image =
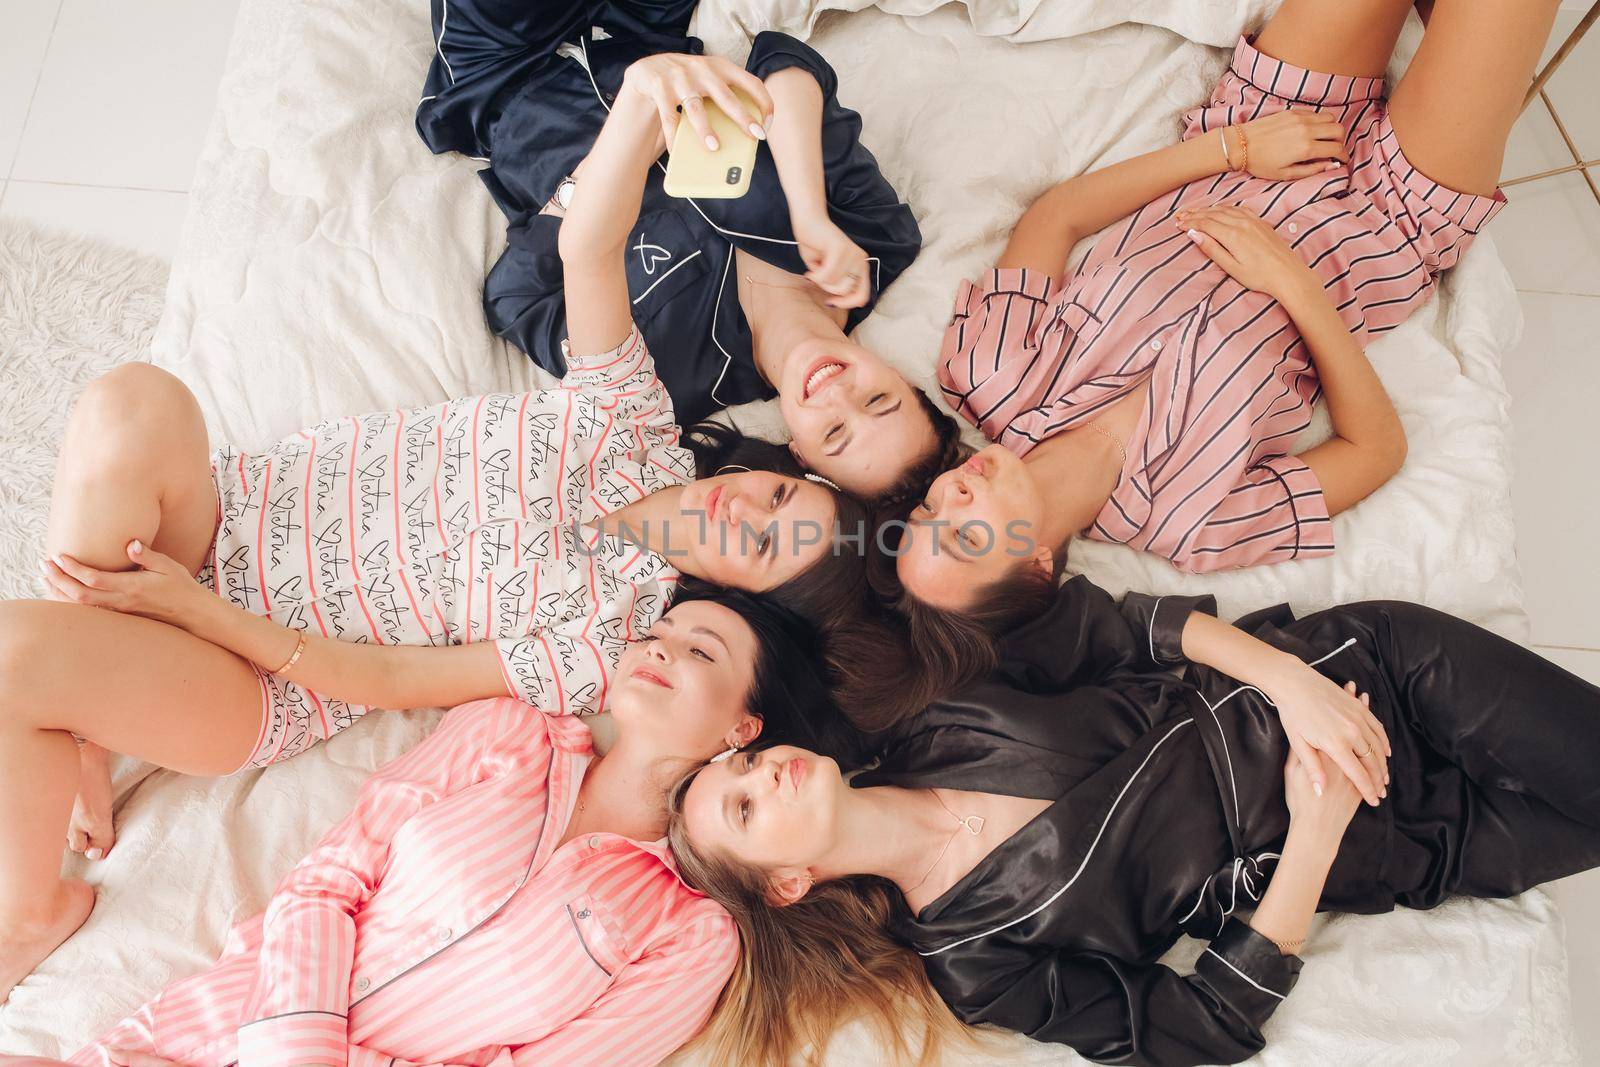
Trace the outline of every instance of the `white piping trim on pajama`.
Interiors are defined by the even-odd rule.
[[[1356,638],[1351,637],[1332,651],[1317,659],[1307,663],[1308,666],[1316,666],[1328,659],[1350,647],[1356,643]]]
[[[1286,1000],[1285,995],[1268,988],[1255,981],[1209,946],[1204,951],[1214,956],[1251,986],[1280,1000]]]
[[[1159,665],[1160,661],[1157,659],[1154,647],[1154,628],[1160,603],[1167,597],[1164,595],[1157,598],[1152,607],[1148,627],[1149,649],[1151,661]]]
[[[1175,725],[1153,746],[1122,788],[1108,810],[1100,828],[1076,871],[1060,888],[1043,902],[1027,912],[1008,921],[985,931],[963,938],[931,951],[919,951],[919,956],[930,957],[1001,931],[1032,917],[1051,905],[1069,889],[1083,873],[1093,855],[1104,832],[1121,800],[1154,755],[1178,730],[1193,723],[1193,719],[1185,719]]]
[[[1195,902],[1189,911],[1177,921],[1180,926],[1185,923],[1197,913],[1205,899],[1205,893],[1217,874],[1213,873],[1202,884],[1197,893]],[[1245,857],[1258,874],[1260,862],[1270,859],[1274,860],[1282,858],[1280,853],[1265,851],[1253,857]],[[1249,870],[1243,872],[1246,880],[1247,894],[1254,900],[1260,900],[1259,896],[1254,890]],[[1233,862],[1237,865],[1242,861],[1239,857]]]
[[[644,292],[632,300],[632,304],[636,305],[674,272],[700,255],[702,250],[696,250],[693,254],[681,260],[653,282]]]
[[[442,49],[442,40],[445,32],[448,14],[448,0],[440,0],[441,10],[440,30],[436,42],[436,52],[445,66],[453,87],[457,83],[451,66]]]
[[[1257,692],[1269,706],[1276,708],[1275,703],[1260,689],[1251,685],[1241,685],[1213,705],[1204,696],[1196,691],[1202,701],[1207,707],[1217,725],[1228,765],[1230,780],[1230,791],[1233,797],[1235,814],[1239,811],[1235,776],[1230,753],[1216,710],[1239,693],[1249,690]],[[1310,667],[1314,667],[1355,644],[1356,640],[1353,636],[1333,650],[1315,660],[1305,663]]]
[[[713,342],[724,356],[724,364],[711,390],[711,398],[715,401],[720,401],[716,393],[725,377],[727,369],[731,366],[732,356],[721,344],[716,332],[716,325],[720,312],[720,308],[732,262],[735,257],[737,249],[730,243],[722,277],[718,284],[717,298],[714,305],[711,332]]]
[[[1216,709],[1243,690],[1256,688],[1252,686],[1241,686],[1230,693],[1215,705],[1210,704],[1203,694],[1195,691],[1207,708],[1218,728],[1218,735],[1221,740],[1228,768],[1230,789],[1234,805],[1234,815],[1236,819],[1239,811],[1235,774],[1231,760],[1231,753],[1219,718],[1216,714]],[[1263,699],[1267,696],[1262,693]]]

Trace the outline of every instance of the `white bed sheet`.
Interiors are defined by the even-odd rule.
[[[428,155],[411,129],[412,106],[432,47],[423,5],[407,0],[243,0],[212,128],[198,167],[154,357],[196,389],[217,439],[253,448],[328,416],[539,384],[541,374],[485,331],[478,286],[503,244],[503,221],[464,159]],[[865,138],[924,226],[925,249],[858,334],[925,386],[957,281],[988,266],[1021,209],[1052,181],[1174,140],[1181,111],[1201,100],[1223,67],[1224,45],[1271,6],[1270,0],[983,3],[938,8],[936,0],[884,0],[894,15],[853,0],[705,0],[699,31],[731,53],[764,24],[805,32],[840,71],[842,99],[865,114]],[[1445,283],[1441,298],[1371,350],[1412,438],[1406,470],[1334,526],[1342,548],[1331,559],[1196,578],[1116,546],[1082,544],[1070,561],[1108,589],[1214,590],[1228,614],[1284,600],[1302,610],[1375,596],[1420,599],[1519,638],[1527,632],[1513,553],[1507,403],[1498,363],[1521,331],[1515,294],[1489,240],[1480,240]],[[68,1052],[168,982],[213,960],[229,924],[261,908],[276,880],[348,806],[365,774],[422,737],[435,714],[374,715],[325,746],[273,770],[206,782],[129,765],[119,772],[121,839],[111,859],[86,873],[103,894],[92,919],[0,1008],[0,1050]],[[1432,913],[1334,919],[1314,940],[1298,991],[1270,1022],[1264,1064],[1574,1062],[1561,927],[1547,896],[1536,891],[1509,902],[1454,902]],[[1010,1039],[1003,1063],[1073,1062],[1066,1050]],[[875,1060],[870,1040],[849,1029],[829,1056],[838,1065]],[[775,429],[771,406],[755,405],[739,415],[746,426]],[[1182,964],[1199,948],[1190,942],[1173,951]]]

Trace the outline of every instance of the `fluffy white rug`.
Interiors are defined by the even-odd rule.
[[[8,220],[0,224],[0,599],[35,597],[43,591],[36,567],[43,550],[56,454],[71,402],[86,383],[118,363],[148,359],[150,341],[163,307],[168,271],[166,262],[95,240]]]

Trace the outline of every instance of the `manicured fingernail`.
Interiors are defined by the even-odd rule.
[[[749,130],[751,134],[758,139],[763,140],[766,138],[766,132],[763,127],[755,123],[750,123]]]
[[[38,565],[41,573],[47,576],[51,574],[48,562],[44,561],[40,561]]]
[[[1324,171],[1330,171],[1338,168],[1338,163],[1331,161],[1324,166]]]
[[[89,860],[96,861],[103,859],[104,853],[102,849],[97,848],[93,848],[88,850],[85,854]]]
[[[130,545],[130,550],[136,554],[142,552],[143,548],[141,541],[134,539]]]
[[[1323,788],[1321,783],[1313,783],[1313,789],[1316,796],[1321,797],[1323,794]]]
[[[1201,239],[1200,233],[1195,229],[1191,228],[1186,231],[1188,237],[1196,243],[1199,243]]]
[[[704,142],[708,150],[713,151],[718,151],[719,143],[716,137],[709,135],[704,138]]]

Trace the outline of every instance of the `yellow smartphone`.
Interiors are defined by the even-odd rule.
[[[709,151],[686,116],[680,119],[671,149],[664,179],[664,190],[670,195],[682,198],[711,199],[729,199],[741,197],[747,193],[757,152],[756,138],[727,114],[712,100],[708,98],[703,101],[709,125],[720,143],[716,152]],[[741,92],[739,98],[752,114],[760,115],[760,109]]]

